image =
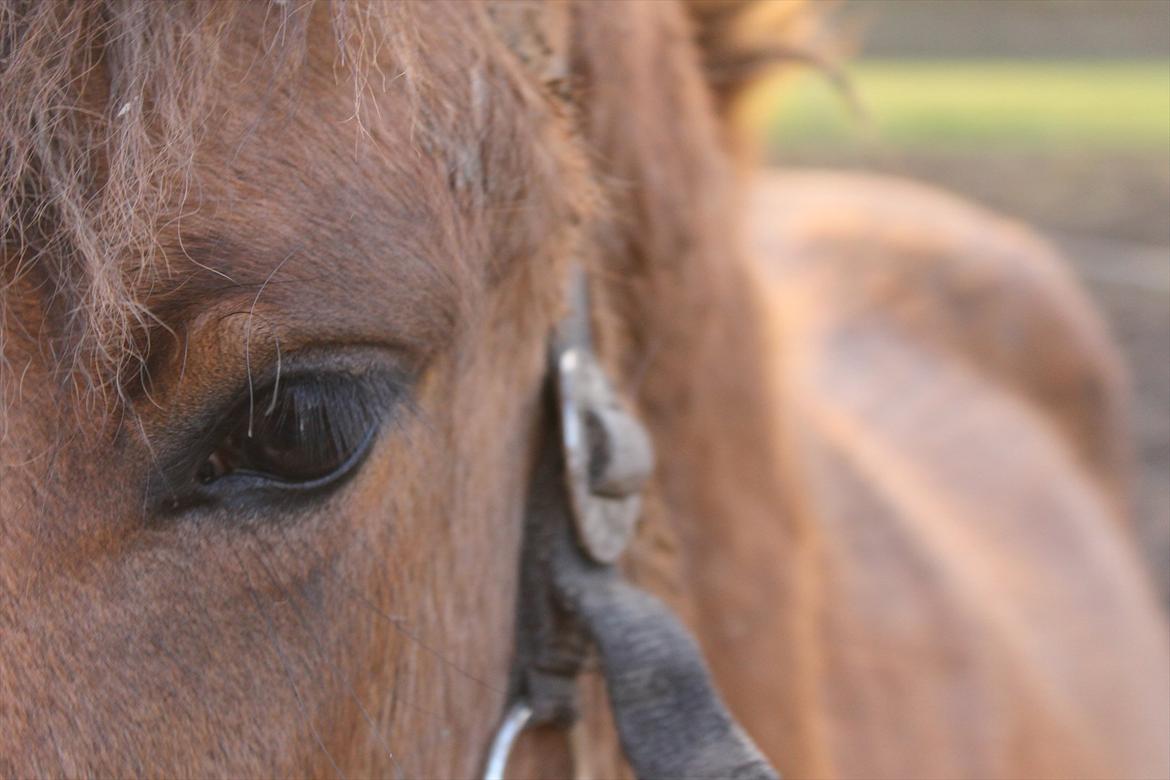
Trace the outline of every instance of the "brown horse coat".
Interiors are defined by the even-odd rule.
[[[748,2],[624,3],[219,4],[92,1],[3,5],[3,246],[0,489],[0,776],[473,776],[505,702],[523,502],[538,430],[545,343],[570,260],[592,272],[601,356],[651,428],[661,457],[628,573],[672,604],[695,629],[734,711],[788,777],[1165,777],[1167,628],[1144,580],[1123,520],[1124,441],[1117,361],[1094,316],[1044,248],[988,216],[906,185],[813,176],[762,182],[745,198],[718,111],[757,57],[736,47]],[[397,371],[409,401],[385,426],[359,470],[324,501],[271,503],[252,494],[196,511],[171,511],[155,486],[160,463],[183,460],[236,394],[285,367],[305,372]],[[572,738],[594,778],[620,775],[617,751],[592,679],[590,716]],[[527,737],[515,770],[561,776],[562,735]]]
[[[779,630],[774,598],[730,583],[708,602],[717,667],[764,739],[796,776],[897,777],[1164,777],[1168,774],[1167,626],[1136,553],[1125,513],[1127,461],[1124,391],[1118,358],[1097,317],[1053,253],[1020,227],[912,183],[837,173],[793,173],[765,176],[755,183],[751,211],[753,245],[761,257],[772,338],[772,368],[785,493],[799,541],[773,542],[764,531],[731,533],[757,578],[791,582],[788,631]],[[773,682],[789,673],[797,696],[757,674],[768,655],[781,662]],[[705,544],[719,567],[736,544]],[[774,717],[786,702],[798,701],[787,718]],[[737,647],[761,653],[750,662]]]

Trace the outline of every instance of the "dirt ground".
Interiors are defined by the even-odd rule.
[[[839,150],[788,152],[776,162],[785,166],[850,168],[895,174],[935,184],[964,195],[998,211],[1031,223],[1061,248],[1104,315],[1129,365],[1132,389],[1132,422],[1136,469],[1132,502],[1141,540],[1159,591],[1170,604],[1170,155],[1112,153],[1083,155],[1032,151],[858,152],[844,154]]]

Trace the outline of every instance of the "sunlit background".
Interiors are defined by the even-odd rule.
[[[1134,499],[1144,543],[1165,594],[1170,599],[1170,0],[853,0],[835,8],[833,28],[857,49],[843,68],[854,100],[823,76],[807,75],[767,98],[760,116],[770,161],[790,167],[835,167],[879,171],[934,183],[1034,225],[1063,250],[1105,314],[1128,359],[1134,382],[1134,422],[1140,471]]]

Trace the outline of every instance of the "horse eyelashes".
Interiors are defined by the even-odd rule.
[[[301,486],[327,483],[347,472],[374,438],[381,415],[380,393],[362,378],[345,375],[318,374],[286,379],[257,394],[248,404],[233,415],[228,427],[195,473],[199,485],[210,486],[231,477],[246,477],[278,485]]]

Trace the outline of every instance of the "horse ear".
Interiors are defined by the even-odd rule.
[[[487,6],[488,14],[497,32],[505,44],[540,82],[555,89],[566,81],[569,72],[570,44],[570,4],[562,0],[488,0]]]
[[[726,112],[743,89],[779,65],[795,62],[825,67],[822,51],[824,32],[822,23],[826,8],[835,4],[830,0],[682,0],[693,25],[694,36],[706,75],[721,110]]]

